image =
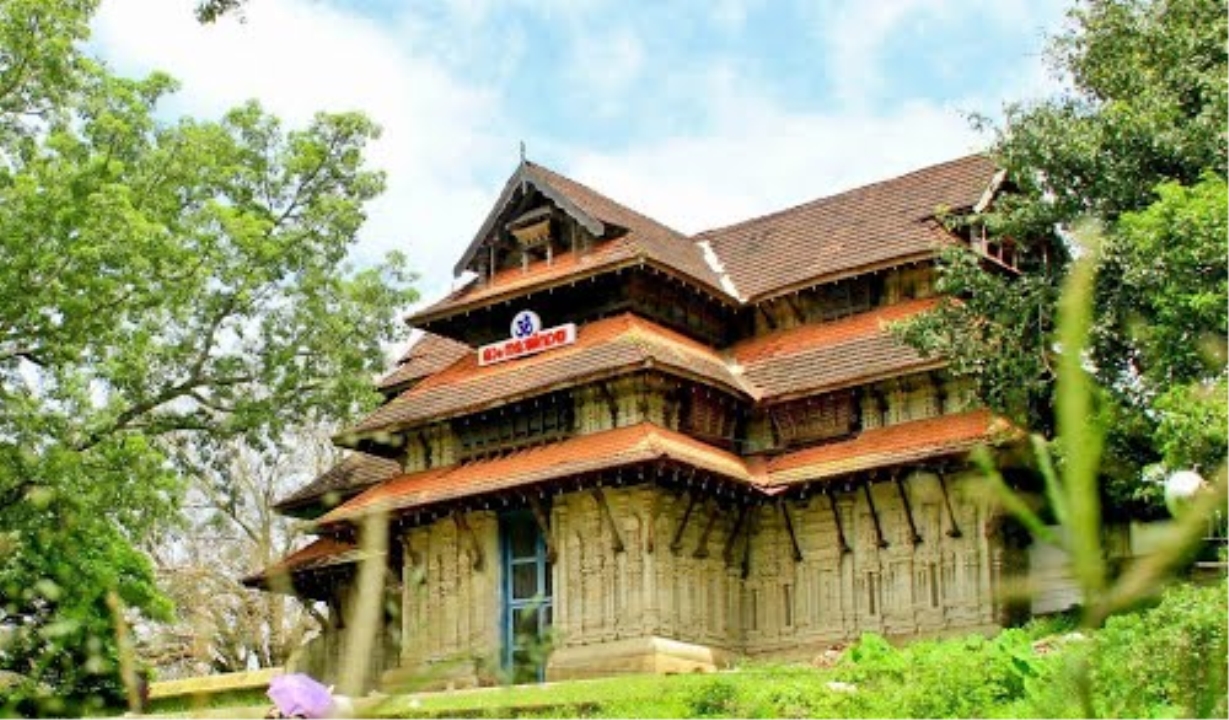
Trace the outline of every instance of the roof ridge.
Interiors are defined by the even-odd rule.
[[[689,237],[697,243],[707,236],[714,235],[793,213],[803,209],[842,197],[903,181],[913,176],[931,172],[944,167],[966,162],[974,158],[984,158],[987,154],[978,152],[917,168],[893,177],[859,185],[827,195],[796,203],[787,207],[735,222],[702,230]]]
[[[546,181],[561,180],[595,196],[595,198],[608,203],[628,213],[637,219],[645,221],[686,241],[689,236],[656,219],[641,212],[622,202],[617,200],[587,184],[539,163],[526,160],[525,165],[544,172]],[[621,224],[612,220],[617,225]]]

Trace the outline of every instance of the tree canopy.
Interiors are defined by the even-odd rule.
[[[24,674],[31,682],[16,696],[48,695],[50,713],[73,712],[89,696],[111,699],[118,695],[114,619],[105,598],[114,591],[130,612],[165,617],[170,607],[155,586],[151,562],[135,547],[175,511],[187,476],[220,456],[213,450],[228,440],[274,438],[291,422],[342,417],[376,401],[369,380],[382,366],[381,346],[395,333],[393,314],[414,299],[404,258],[394,255],[379,265],[356,270],[346,260],[365,217],[365,203],[382,191],[384,178],[364,165],[364,150],[379,129],[358,113],[320,114],[306,128],[288,129],[254,102],[234,109],[218,120],[159,118],[158,103],[177,86],[163,73],[135,79],[120,77],[79,50],[96,3],[90,0],[16,0],[0,5],[0,312],[0,668]]]
[[[1020,423],[1051,434],[1056,290],[1072,252],[1092,252],[1093,248],[1072,248],[1069,231],[1082,218],[1102,224],[1090,361],[1102,390],[1097,419],[1109,428],[1105,476],[1112,498],[1127,502],[1148,489],[1139,483],[1143,467],[1170,471],[1195,464],[1209,471],[1223,461],[1225,442],[1225,206],[1227,91],[1225,0],[1085,0],[1070,10],[1068,29],[1050,42],[1047,60],[1068,89],[1056,97],[1008,106],[991,151],[1008,178],[992,207],[978,216],[952,220],[984,225],[993,236],[1014,238],[1026,252],[1020,278],[984,273],[967,251],[947,254],[939,287],[959,298],[904,330],[904,337],[922,351],[950,356],[954,371],[975,378],[982,399]]]

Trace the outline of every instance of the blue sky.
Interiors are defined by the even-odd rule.
[[[317,110],[364,110],[384,127],[384,135],[369,151],[372,164],[388,172],[389,191],[374,204],[354,257],[361,262],[394,247],[407,252],[419,273],[422,298],[431,302],[450,288],[451,270],[517,162],[519,141],[527,143],[528,155],[686,233],[726,224],[974,151],[987,142],[972,131],[967,113],[1000,114],[1003,103],[1037,98],[1057,91],[1041,60],[1044,37],[1060,30],[1066,3],[1055,0],[728,0],[632,3],[609,0],[250,0],[244,15],[203,27],[192,19],[193,0],[104,0],[94,24],[93,50],[122,73],[167,70],[184,84],[164,112],[212,117],[253,96],[292,125],[302,124]]]

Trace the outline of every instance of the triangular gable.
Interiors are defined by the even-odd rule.
[[[505,185],[499,197],[465,252],[454,268],[454,275],[459,275],[469,267],[480,249],[490,241],[500,219],[504,217],[519,199],[523,197],[531,187],[539,192],[554,205],[596,237],[603,237],[608,231],[608,223],[581,208],[567,193],[552,185],[547,174],[531,162],[523,160]]]

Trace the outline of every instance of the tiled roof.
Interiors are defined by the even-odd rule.
[[[503,457],[403,475],[371,489],[321,518],[322,525],[352,520],[376,508],[391,512],[563,478],[600,470],[627,466],[659,459],[670,459],[738,481],[752,482],[745,465],[739,457],[676,432],[648,423],[571,438],[547,445],[519,451]]]
[[[320,500],[329,493],[338,493],[338,502],[346,495],[353,494],[374,484],[398,474],[401,469],[399,464],[395,461],[363,453],[354,452],[350,454],[340,462],[293,493],[277,502],[273,508],[280,510],[288,509]]]
[[[981,443],[992,442],[1015,434],[1013,426],[984,409],[961,414],[943,416],[863,431],[855,438],[809,448],[775,458],[768,463],[768,486],[773,487],[838,477],[856,472],[897,465],[940,456],[966,453]]]
[[[399,360],[395,369],[377,381],[377,389],[388,390],[429,376],[447,367],[472,350],[468,345],[433,333],[424,333],[405,353]]]
[[[974,155],[925,168],[905,175],[722,228],[706,231],[693,238],[698,241],[709,241],[742,295],[755,300],[813,281],[929,253],[945,235],[930,220],[939,208],[960,209],[974,206],[994,178],[995,168],[990,158]]]
[[[421,323],[467,309],[504,294],[541,287],[545,288],[570,279],[628,264],[642,259],[668,271],[688,277],[720,296],[726,296],[719,278],[706,261],[703,252],[685,235],[614,201],[588,187],[527,160],[511,180],[522,178],[538,187],[548,189],[582,213],[603,223],[625,229],[627,233],[614,239],[599,240],[593,248],[583,254],[563,253],[555,255],[551,264],[537,262],[527,272],[517,268],[501,271],[485,286],[472,282],[431,306],[412,315],[407,320],[412,324]],[[472,246],[465,257],[474,251]]]
[[[355,562],[362,556],[361,549],[355,544],[341,541],[331,538],[319,538],[303,548],[292,553],[273,565],[242,579],[242,584],[250,586],[265,586],[271,578],[278,575],[290,575],[314,569]]]
[[[827,323],[800,326],[748,340],[733,347],[730,354],[742,368],[744,379],[755,387],[761,401],[841,387],[857,381],[867,381],[887,375],[897,375],[927,367],[941,365],[941,361],[923,359],[915,350],[894,339],[887,328],[888,324],[909,318],[937,304],[935,299],[906,301]]]
[[[577,343],[539,354],[493,365],[478,366],[476,351],[428,378],[377,410],[346,434],[357,434],[405,427],[462,413],[580,382],[593,377],[648,365],[720,384],[736,392],[744,387],[717,353],[703,344],[629,313],[589,323],[577,329]]]

